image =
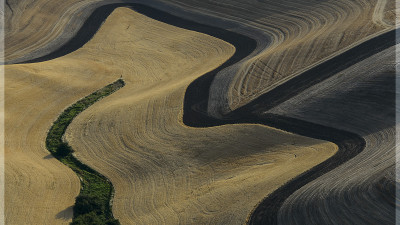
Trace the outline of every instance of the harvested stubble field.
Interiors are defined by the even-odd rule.
[[[132,51],[141,60],[135,59],[123,75],[126,85],[123,89],[85,111],[73,123],[68,130],[66,138],[75,150],[77,157],[109,178],[114,185],[116,191],[113,202],[113,212],[122,224],[199,224],[209,223],[226,224],[242,224],[254,206],[267,194],[297,174],[317,164],[333,154],[337,150],[333,144],[302,137],[258,125],[231,125],[209,128],[189,128],[182,123],[183,101],[185,90],[192,80],[217,66],[233,54],[234,49],[231,45],[200,34],[171,27],[135,13],[128,9],[116,9],[89,44],[102,40],[102,34],[119,32],[119,37],[128,37],[139,46],[131,47]],[[270,178],[264,179],[266,173],[270,174]],[[128,31],[124,30],[135,21]]]
[[[45,148],[46,134],[52,123],[63,110],[81,98],[121,77],[126,81],[126,86],[111,96],[98,102],[78,116],[69,127],[65,139],[73,148],[77,158],[111,180],[116,192],[113,201],[113,214],[123,224],[229,224],[258,223],[253,219],[272,212],[257,213],[269,200],[266,196],[285,196],[273,213],[272,224],[394,224],[394,147],[393,56],[394,48],[378,53],[383,49],[367,45],[376,50],[336,71],[320,74],[325,78],[291,92],[278,88],[290,83],[291,78],[313,72],[342,53],[357,49],[357,45],[394,29],[394,1],[373,0],[308,2],[304,1],[230,1],[218,2],[188,0],[150,1],[145,3],[177,16],[247,36],[257,44],[246,53],[239,44],[206,28],[190,27],[167,16],[142,9],[137,13],[128,8],[100,7],[112,3],[124,3],[137,1],[70,0],[60,3],[44,0],[7,0],[6,5],[6,64],[22,63],[6,66],[6,224],[68,224],[72,217],[72,206],[79,191],[79,179],[72,171],[49,155]],[[359,155],[337,159],[346,149],[328,132],[339,132],[366,141],[358,146],[363,151]],[[274,104],[252,100],[281,94],[286,94],[273,100]],[[318,164],[325,174],[311,175],[307,171]],[[74,42],[59,54],[57,49],[76,36],[78,44]],[[301,185],[299,190],[284,195],[282,191]],[[304,136],[266,126],[249,123],[269,124]],[[223,67],[227,62],[240,62],[228,68]],[[147,14],[165,22],[153,21]],[[318,135],[324,128],[328,135]],[[178,27],[190,28],[201,32],[190,31]],[[201,33],[210,33],[222,40]],[[327,166],[328,158],[334,162]],[[201,77],[218,67],[214,72]]]
[[[304,120],[357,133],[365,139],[366,147],[360,154],[339,167],[304,186],[287,199],[279,213],[280,224],[304,224],[307,220],[308,224],[395,224],[395,188],[396,184],[395,175],[395,59],[396,48],[392,47],[372,56],[317,85],[313,86],[297,96],[269,111],[270,112]],[[315,212],[315,207],[319,208],[318,212],[310,223],[307,215],[311,210]],[[324,222],[330,215],[342,215],[334,221]]]

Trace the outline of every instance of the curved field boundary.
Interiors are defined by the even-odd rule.
[[[103,23],[112,12],[117,8],[127,4],[113,4],[101,6],[95,10],[93,12],[86,20],[75,36],[71,38],[68,42],[63,45],[58,49],[46,55],[33,59],[18,63],[17,64],[35,63],[40,62],[46,61],[66,55],[80,48],[90,40],[96,33]]]
[[[257,112],[265,111],[274,107],[295,96],[306,89],[319,83],[357,63],[374,55],[400,42],[400,37],[396,37],[396,32],[400,31],[400,29],[389,31],[366,41],[314,67],[278,86],[267,93],[257,98],[250,103],[236,110],[237,114],[243,113],[247,111],[259,111]]]
[[[366,41],[343,53],[295,77],[246,105],[226,115],[224,119],[211,118],[207,114],[207,109],[210,85],[218,72],[238,62],[253,52],[257,45],[255,40],[234,32],[202,24],[177,17],[165,12],[140,4],[121,3],[102,6],[93,12],[76,35],[66,44],[59,49],[45,56],[25,62],[30,63],[48,60],[62,56],[74,51],[82,46],[91,39],[104,21],[113,10],[119,7],[128,7],[151,18],[182,28],[200,32],[219,38],[236,46],[236,52],[231,58],[218,68],[202,76],[191,83],[187,88],[184,100],[184,110],[183,121],[186,125],[194,127],[207,127],[227,124],[242,123],[254,123],[263,124],[301,135],[333,142],[339,146],[338,152],[331,158],[295,178],[265,198],[249,217],[247,223],[252,224],[277,224],[276,215],[284,200],[295,191],[304,185],[352,158],[364,149],[365,143],[364,139],[356,134],[304,121],[271,114],[265,114],[261,113],[283,102],[310,87],[332,76],[338,72],[366,58],[395,44],[395,29]]]
[[[364,139],[358,135],[350,132],[305,121],[273,114],[266,114],[258,116],[260,123],[293,133],[299,134],[305,136],[328,141],[335,143],[338,147],[337,153],[325,161],[305,172],[299,175],[267,196],[252,212],[247,221],[248,224],[266,224],[270,225],[277,224],[277,214],[284,201],[293,193],[303,186],[337,167],[355,156],[364,150],[366,143]]]
[[[111,201],[114,190],[110,181],[105,177],[81,162],[74,157],[72,148],[62,139],[65,132],[68,126],[77,115],[99,100],[111,94],[124,86],[125,85],[124,80],[120,79],[85,97],[66,109],[53,124],[48,133],[46,140],[46,146],[53,156],[73,170],[77,174],[81,181],[81,190],[74,206],[74,214],[73,223],[78,221],[83,222],[88,221],[89,218],[96,219],[104,223],[106,221],[110,224],[119,224],[119,222],[113,218],[111,207]]]

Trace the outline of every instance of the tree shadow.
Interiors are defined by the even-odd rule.
[[[56,158],[51,154],[49,154],[44,157],[42,158],[45,159],[51,159]]]
[[[73,206],[70,206],[65,209],[61,211],[56,215],[56,219],[59,219],[67,221],[68,220],[72,220],[73,216]]]

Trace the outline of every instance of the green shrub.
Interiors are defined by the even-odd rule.
[[[80,100],[76,103],[69,107],[59,116],[50,129],[46,138],[46,148],[60,161],[71,168],[81,179],[82,188],[80,194],[76,199],[76,202],[73,208],[74,214],[72,225],[120,225],[119,221],[114,219],[109,205],[113,188],[111,183],[106,178],[78,160],[71,154],[73,150],[67,143],[63,142],[62,138],[68,126],[76,116],[97,101],[124,86],[124,82],[120,79],[112,84],[105,87]]]
[[[119,221],[120,220],[115,219],[111,219],[107,221],[106,224],[109,225],[121,225]]]
[[[79,195],[76,199],[75,205],[74,205],[73,209],[74,215],[81,215],[93,212],[99,213],[99,214],[104,212],[104,207],[98,197],[92,197],[83,195]]]
[[[96,214],[94,211],[92,212],[76,217],[70,225],[121,225],[119,221],[115,219],[104,220],[106,219],[103,217],[105,216]]]
[[[76,217],[70,225],[106,225],[104,218],[104,217],[98,215],[94,212],[92,212],[87,214],[86,214]]]
[[[72,150],[70,146],[66,143],[63,142],[57,147],[56,156],[61,157],[65,157],[71,153],[72,153]]]

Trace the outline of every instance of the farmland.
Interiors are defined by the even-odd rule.
[[[43,0],[8,0],[6,6],[5,89],[5,224],[68,224],[78,215],[72,211],[77,196],[86,190],[79,172],[57,155],[46,142],[58,117],[76,102],[119,79],[123,79],[125,85],[108,97],[100,99],[71,120],[61,139],[71,147],[76,159],[110,182],[114,190],[109,206],[113,217],[125,224],[395,224],[395,56],[396,50],[394,1],[373,0],[345,1],[250,1],[230,0],[218,2],[189,0],[149,1],[144,5],[139,1],[70,0],[59,3]]]

